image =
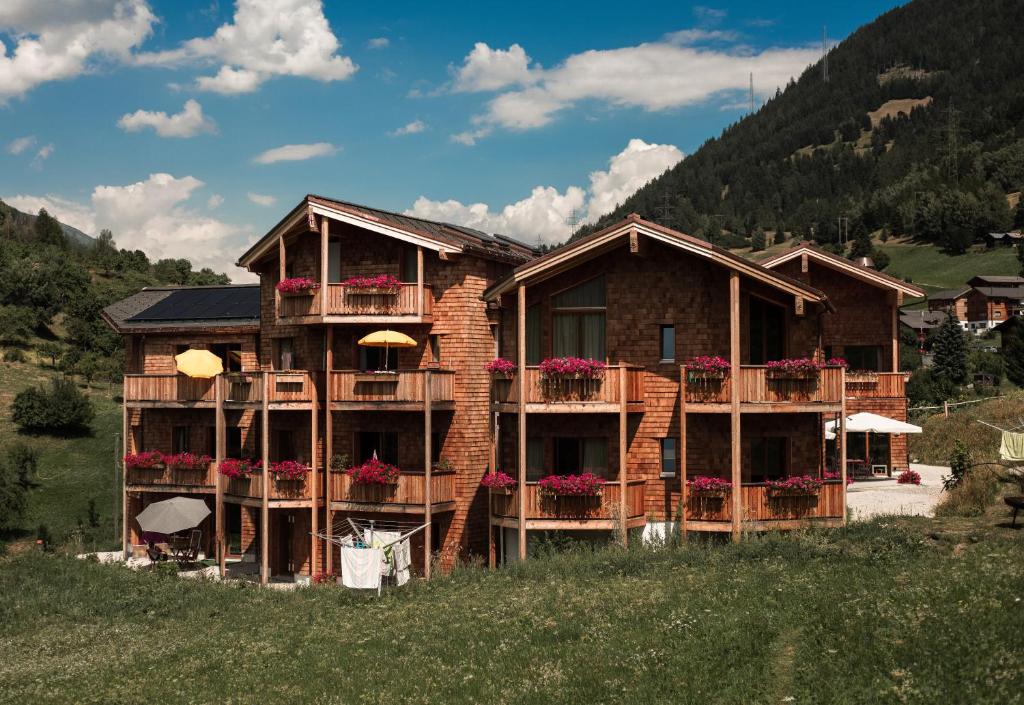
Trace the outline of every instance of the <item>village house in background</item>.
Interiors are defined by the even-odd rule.
[[[256,564],[261,580],[336,571],[340,563],[333,531],[348,520],[399,519],[427,526],[413,538],[414,570],[429,575],[433,555],[446,567],[468,554],[488,555],[493,564],[526,556],[530,542],[550,530],[594,537],[675,531],[741,532],[814,525],[833,526],[845,522],[845,414],[866,410],[905,421],[904,380],[899,370],[898,310],[902,297],[924,295],[915,287],[804,245],[763,265],[634,216],[539,258],[532,249],[505,237],[310,195],[238,260],[261,279],[253,286],[147,289],[104,310],[105,319],[126,338],[124,549],[144,543],[134,518],[151,502],[178,494],[205,498],[213,512],[201,529],[207,556]],[[889,473],[907,468],[906,441],[895,436],[887,446],[853,437],[847,442],[850,460]],[[221,358],[225,373],[204,381],[177,374],[174,357],[190,347],[209,350]],[[588,476],[588,487],[561,487],[550,475]],[[371,335],[409,342],[400,347],[366,345]],[[841,426],[834,442],[824,436],[828,420]]]
[[[928,297],[928,307],[930,311],[952,312],[964,329],[977,334],[983,333],[1014,317],[1021,316],[1024,311],[1024,277],[1016,276],[1002,276],[978,275],[969,280],[964,288],[936,292]]]

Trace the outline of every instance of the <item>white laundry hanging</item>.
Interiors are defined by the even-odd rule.
[[[379,590],[381,585],[382,567],[384,563],[384,551],[380,548],[359,548],[342,546],[340,550],[340,555],[342,571],[342,582],[345,587],[360,589],[370,589]]]
[[[395,531],[382,531],[367,529],[364,533],[366,544],[374,547],[385,548],[385,563],[382,568],[384,575],[395,578],[397,585],[401,586],[407,583],[411,576],[411,549],[409,537],[402,539],[403,533]]]

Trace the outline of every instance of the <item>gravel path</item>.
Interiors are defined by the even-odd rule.
[[[847,498],[850,519],[866,519],[877,516],[888,515],[910,515],[933,516],[942,488],[941,476],[950,474],[949,467],[911,464],[911,468],[919,473],[922,479],[921,485],[901,485],[897,483],[896,478],[880,480],[864,480],[858,481],[849,486]]]

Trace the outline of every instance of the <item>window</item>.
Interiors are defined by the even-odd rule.
[[[228,536],[228,542],[227,553],[234,555],[238,555],[242,553],[242,522],[241,513],[242,509],[241,505],[232,503],[224,503],[223,505],[225,516],[226,531]]]
[[[661,355],[660,360],[663,362],[671,362],[675,360],[675,329],[674,325],[660,325],[660,345]]]
[[[881,347],[877,346],[850,345],[844,347],[844,352],[842,356],[847,362],[851,370],[868,371],[879,371],[881,368]]]
[[[785,312],[781,307],[756,297],[749,297],[749,360],[751,365],[762,365],[769,361],[783,359],[785,355],[785,341],[786,337]]]
[[[608,476],[607,457],[607,438],[554,438],[555,462],[554,472],[558,474],[574,474],[589,472],[604,477]]]
[[[226,457],[234,458],[238,458],[242,457],[242,442],[241,429],[237,427],[226,427]]]
[[[527,438],[527,481],[536,481],[547,474],[545,470],[544,445],[543,439],[535,437]]]
[[[541,308],[539,304],[527,307],[526,316],[526,365],[536,365],[540,363],[541,359]]]
[[[661,477],[675,477],[677,470],[677,442],[675,438],[663,438],[661,441]]]
[[[189,350],[190,346],[187,344],[179,344],[175,346],[175,355],[181,354]]]
[[[357,456],[360,463],[370,460],[376,452],[378,459],[383,462],[395,465],[399,465],[398,450],[398,433],[389,431],[385,432],[365,431],[357,433]]]
[[[278,461],[289,460],[297,460],[296,447],[296,435],[295,431],[288,429],[278,429],[274,431],[274,456]]]
[[[360,364],[359,369],[368,371],[385,369],[392,370],[398,369],[398,350],[395,348],[375,348],[359,347],[359,356]]]
[[[190,451],[190,427],[186,426],[176,426],[172,428],[172,453],[176,454]]]
[[[431,356],[431,363],[440,364],[441,360],[441,344],[440,335],[432,334],[429,337],[430,350]]]
[[[291,370],[295,368],[294,351],[294,340],[291,338],[279,338],[275,340],[276,346],[275,365],[277,370]]]
[[[216,457],[217,448],[216,445],[216,430],[215,426],[209,426],[205,428],[206,434],[205,433],[206,442],[206,448],[205,453],[211,457]]]
[[[769,479],[783,478],[787,473],[787,439],[783,437],[761,437],[753,439],[751,451],[751,471],[750,478],[752,482],[763,482]]]
[[[341,283],[341,242],[338,240],[329,240],[328,245],[328,283]]]
[[[241,364],[242,356],[242,349],[240,344],[236,343],[220,343],[211,346],[211,350],[215,355],[221,359],[225,371],[230,372],[240,372],[242,368]]]
[[[555,357],[573,356],[601,360],[606,359],[606,307],[605,280],[602,275],[582,284],[554,295],[551,300],[553,320],[552,352]]]
[[[431,463],[437,463],[441,461],[441,453],[442,441],[440,432],[436,431],[432,431],[431,436]]]
[[[400,281],[404,283],[417,283],[418,279],[418,258],[416,248],[411,247],[403,248],[400,264]]]

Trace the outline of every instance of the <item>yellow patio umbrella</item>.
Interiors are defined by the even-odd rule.
[[[175,356],[176,369],[181,373],[192,378],[208,379],[214,377],[223,372],[223,364],[221,359],[209,350],[190,349]]]
[[[381,347],[385,348],[385,371],[387,368],[387,351],[390,347],[403,348],[415,348],[417,344],[415,340],[401,332],[389,330],[381,330],[368,334],[359,340],[358,345],[366,347]]]

